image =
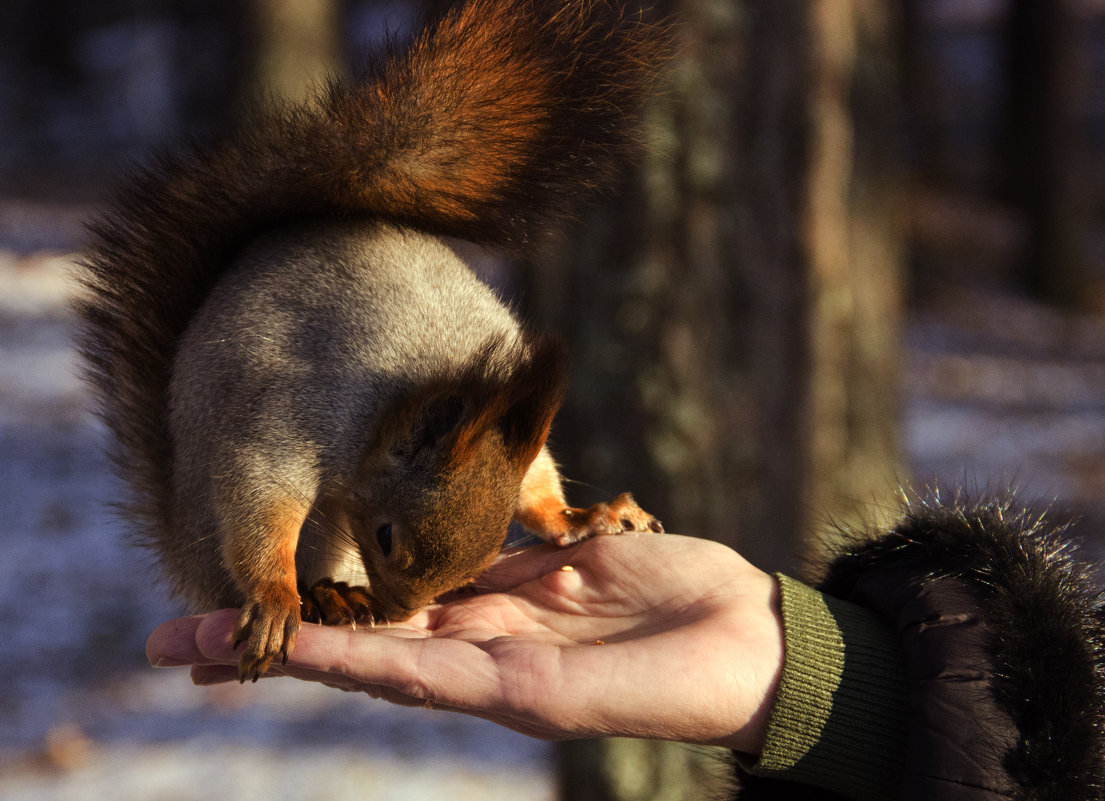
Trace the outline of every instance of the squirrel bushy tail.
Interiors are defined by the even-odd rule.
[[[358,84],[331,83],[312,103],[255,110],[251,120],[222,142],[162,157],[121,188],[105,216],[91,227],[93,245],[83,264],[82,281],[90,291],[77,307],[83,323],[81,346],[104,419],[116,441],[114,459],[136,494],[126,511],[142,527],[164,528],[170,519],[172,445],[168,430],[168,390],[174,352],[189,322],[219,278],[249,241],[279,226],[325,219],[376,219],[491,245],[522,247],[547,226],[568,215],[573,200],[608,182],[630,141],[633,112],[645,96],[666,42],[662,30],[627,12],[618,0],[473,0],[454,9],[420,35],[408,50],[389,48]]]

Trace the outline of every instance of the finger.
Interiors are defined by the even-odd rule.
[[[336,683],[346,689],[359,689],[396,703],[419,704],[428,699],[439,705],[463,708],[495,702],[495,693],[501,691],[493,661],[484,650],[468,642],[410,636],[393,636],[390,631],[357,631],[327,627],[305,627],[295,650],[280,671],[287,675],[328,683]]]
[[[158,656],[165,660],[165,666],[192,663],[191,676],[194,685],[205,686],[238,681],[237,656],[232,642],[236,617],[230,609],[186,619],[183,626],[174,621],[162,626],[167,632],[158,634]],[[386,693],[373,690],[373,686],[342,674],[336,661],[341,655],[340,643],[353,630],[333,627],[307,626],[302,631],[301,636],[286,665],[273,664],[262,678],[285,676],[321,683],[344,690],[365,692],[376,697],[390,695],[389,700],[404,703],[389,687]],[[164,656],[161,642],[171,635],[173,639],[172,656]],[[407,699],[406,705],[417,705],[421,699]],[[381,637],[397,633],[389,630],[387,634],[380,632]],[[371,632],[361,632],[367,636],[376,636]]]
[[[495,658],[475,644],[456,640],[427,638],[398,638],[375,632],[357,631],[344,634],[339,631],[309,629],[286,666],[280,666],[280,674],[317,682],[343,690],[362,692],[392,704],[475,715],[519,730],[513,700],[507,697]],[[544,730],[536,727],[534,733],[543,734]]]
[[[528,582],[533,581],[550,572],[573,564],[573,558],[580,545],[575,545],[564,548],[544,544],[504,550],[490,567],[476,579],[475,584],[478,589],[488,591],[508,591]]]
[[[202,677],[203,683],[218,683],[222,674],[217,665],[236,665],[238,660],[233,643],[233,632],[237,614],[235,610],[226,609],[204,615],[189,616],[168,621],[160,625],[151,633],[146,645],[146,656],[151,665],[157,667],[174,667],[188,665],[210,667],[212,670],[194,671],[193,678]],[[425,637],[423,630],[405,626],[401,628],[395,626],[382,629],[380,633],[395,637]],[[321,627],[308,626],[306,631],[325,630]]]
[[[341,675],[281,665],[273,665],[259,678],[262,680],[284,676],[323,684],[338,689],[366,692],[377,697],[368,686],[361,686]],[[238,671],[236,665],[224,664],[196,664],[191,667],[190,676],[196,686],[209,686],[226,683],[239,683]]]
[[[489,656],[476,646],[459,641],[429,640],[417,631],[394,628],[355,631],[344,627],[305,626],[286,665],[273,665],[265,676],[287,676],[320,683],[343,690],[362,692],[395,704],[461,711],[481,711],[501,703],[499,683]],[[151,664],[166,666],[192,664],[191,679],[196,685],[205,686],[238,681],[237,662],[233,641],[237,613],[233,610],[223,610],[205,615],[173,620],[159,626],[150,636],[146,651]],[[430,655],[421,652],[431,642]],[[474,667],[482,661],[486,670]]]
[[[239,683],[238,668],[234,665],[216,665],[194,664],[191,669],[190,674],[193,683],[198,686],[210,686],[225,683]],[[271,674],[267,672],[261,678],[268,678]]]
[[[361,684],[391,684],[410,679],[418,653],[418,644],[425,641],[417,631],[393,627],[371,630],[326,626],[306,626],[301,629],[296,646],[289,656],[287,665],[274,665],[269,669],[273,675],[294,674],[298,677],[319,680],[325,677],[345,676]],[[235,616],[232,610],[224,610],[201,617],[194,631],[198,665],[234,665],[238,662],[233,643]],[[202,678],[215,680],[221,678],[221,671],[213,670],[209,672],[199,671]],[[304,676],[305,671],[314,672],[316,676]]]
[[[395,629],[369,630],[307,625],[303,630],[287,665],[273,665],[268,673],[316,682],[347,691],[356,691],[400,705],[416,706],[474,714],[535,736],[549,736],[558,732],[515,708],[519,699],[504,691],[503,672],[513,675],[526,672],[514,667],[511,659],[499,665],[504,656],[467,641],[421,637],[410,631],[396,636]],[[232,645],[235,616],[232,612],[207,614],[195,629],[198,659],[205,661],[193,669],[193,679],[198,685],[237,681],[236,660]],[[523,701],[535,695],[534,687],[556,686],[560,649],[550,644],[517,643],[523,652],[518,656],[529,672],[526,683],[532,686],[519,694]],[[500,642],[492,651],[513,650]]]
[[[202,657],[199,663],[238,664],[238,656],[235,652],[235,630],[239,614],[237,610],[225,609],[202,616],[194,633],[195,644]]]
[[[187,665],[205,661],[205,657],[198,648],[196,641],[196,632],[203,620],[203,616],[191,616],[168,621],[157,627],[148,639],[146,646],[146,656],[151,665],[157,667],[167,667]]]
[[[305,626],[287,665],[273,665],[268,673],[309,680],[352,691],[360,691],[399,704],[414,706],[430,704],[433,708],[467,712],[515,727],[512,701],[505,696],[498,658],[477,644],[465,641],[424,637],[415,632],[392,629],[368,630],[321,626]],[[236,679],[237,656],[233,647],[233,633],[236,620],[236,610],[222,610],[200,617],[165,623],[152,637],[151,660],[171,659],[173,664],[194,663],[193,680],[199,684],[213,684]],[[557,648],[545,643],[523,659],[530,670],[537,674],[529,678],[544,687],[556,683],[539,677],[555,672]]]

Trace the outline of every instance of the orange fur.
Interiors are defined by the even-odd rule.
[[[300,605],[296,576],[295,556],[299,535],[306,514],[294,510],[293,504],[276,504],[272,507],[275,511],[267,528],[250,537],[230,536],[226,542],[231,569],[246,595],[246,602],[239,616],[235,630],[235,643],[246,643],[239,665],[240,680],[250,678],[254,681],[267,670],[273,659],[279,655],[285,660],[294,646],[299,629]]]
[[[231,537],[227,538],[228,562],[239,581],[246,587],[255,589],[260,593],[278,594],[282,591],[296,592],[296,574],[295,557],[300,531],[306,517],[306,511],[298,503],[273,503],[269,508],[270,516],[259,533],[244,537]]]
[[[656,519],[640,508],[628,493],[623,493],[609,502],[596,504],[586,509],[580,509],[568,506],[563,493],[560,475],[548,451],[542,450],[523,478],[519,500],[514,515],[514,519],[545,540],[560,545],[566,545],[597,534],[618,534],[624,531],[646,531],[663,532],[663,527]]]

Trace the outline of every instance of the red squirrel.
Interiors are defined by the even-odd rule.
[[[81,349],[129,496],[122,506],[179,594],[195,612],[238,606],[239,677],[257,679],[277,657],[287,661],[303,619],[332,623],[400,620],[480,574],[498,554],[513,519],[548,541],[566,545],[591,535],[663,528],[626,494],[588,509],[569,508],[545,440],[566,388],[565,357],[557,338],[530,331],[441,241],[445,235],[523,253],[552,225],[571,215],[573,205],[610,181],[634,140],[633,122],[667,49],[664,29],[603,0],[469,0],[426,28],[403,53],[391,47],[355,85],[332,81],[308,104],[259,107],[245,124],[223,140],[163,156],[129,179],[92,227],[92,245],[82,261]]]

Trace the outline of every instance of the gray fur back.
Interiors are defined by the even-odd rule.
[[[219,282],[189,326],[172,367],[170,424],[176,453],[172,541],[160,544],[169,562],[201,563],[222,573],[217,493],[251,487],[251,497],[222,497],[223,509],[251,509],[291,496],[309,506],[323,487],[352,484],[351,472],[375,434],[383,408],[402,394],[466,365],[491,338],[516,339],[519,325],[490,289],[438,238],[386,225],[321,225],[269,236],[250,249]],[[189,598],[199,608],[235,601],[231,596]],[[234,480],[218,482],[221,475],[232,475]],[[226,593],[233,586],[226,575]]]

